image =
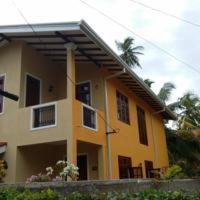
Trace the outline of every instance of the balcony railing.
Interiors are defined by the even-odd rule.
[[[121,179],[125,179],[136,178],[143,178],[143,176],[142,167],[121,167],[120,170],[120,175]]]
[[[97,113],[95,109],[90,106],[86,105],[87,104],[83,104],[83,116],[82,114],[83,127],[88,128],[93,130],[97,130]]]
[[[35,130],[44,128],[48,128],[56,126],[57,122],[57,105],[54,101],[53,103],[42,104],[31,107],[31,130]]]

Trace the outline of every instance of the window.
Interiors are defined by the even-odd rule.
[[[133,178],[133,174],[131,173],[132,171],[132,161],[130,157],[120,156],[118,156],[119,173],[119,177],[120,179]]]
[[[117,91],[116,95],[117,99],[117,110],[118,118],[119,120],[128,124],[130,124],[129,114],[128,99],[127,97],[123,95],[119,92]]]
[[[0,90],[4,90],[5,82],[5,76],[0,76]],[[4,97],[0,95],[0,113],[3,113],[3,101]]]
[[[153,168],[153,162],[151,161],[145,161],[145,168],[146,174],[146,178],[154,178],[154,176],[152,172]]]
[[[145,111],[141,108],[138,106],[137,107],[137,113],[138,123],[139,135],[140,143],[146,145],[148,145],[148,140],[147,135],[146,124]]]
[[[90,90],[91,90],[90,86],[90,82],[84,82],[86,83],[81,83],[76,85],[76,99],[88,105],[91,105],[91,94]]]
[[[97,114],[94,108],[91,107],[87,105],[83,105],[83,126],[94,130],[97,130]]]

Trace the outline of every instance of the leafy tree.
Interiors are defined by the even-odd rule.
[[[123,53],[120,54],[120,56],[124,61],[130,68],[135,68],[136,66],[141,68],[141,66],[139,62],[139,58],[136,56],[140,55],[144,55],[143,54],[141,51],[145,48],[142,46],[135,46],[134,41],[134,39],[130,37],[126,37],[123,42],[116,41],[116,44],[119,51]]]

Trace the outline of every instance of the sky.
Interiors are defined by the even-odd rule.
[[[156,45],[200,71],[200,28],[189,24],[146,8],[137,4],[130,0],[84,0],[84,1],[100,10],[128,28],[132,30],[135,34],[131,33],[85,5],[79,0],[4,0],[0,0],[1,9],[0,16],[0,25],[19,24],[25,24],[26,22],[20,14],[17,8],[21,11],[29,23],[37,23],[60,22],[77,21],[84,19],[111,48],[119,54],[114,41],[122,41],[129,36],[135,38],[135,44],[144,46],[144,55],[139,57],[143,69],[133,69],[137,74],[144,79],[149,78],[155,82],[152,87],[153,90],[156,94],[165,82],[173,82],[176,86],[176,90],[172,93],[171,102],[182,96],[185,92],[190,91],[200,95],[200,74],[169,56],[162,51],[151,44],[152,43]],[[137,0],[137,1],[195,23],[200,25],[200,0]],[[141,38],[141,37],[151,42],[149,43]]]

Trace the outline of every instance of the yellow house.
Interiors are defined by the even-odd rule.
[[[168,166],[168,156],[163,119],[175,119],[174,115],[143,82],[105,43],[85,22],[80,22],[45,24],[33,24],[31,29],[29,25],[5,26],[0,26],[0,89],[19,95],[19,101],[15,102],[4,97],[0,96],[0,141],[1,145],[0,158],[4,158],[8,165],[8,174],[4,182],[14,182],[23,181],[30,176],[44,171],[47,166],[55,164],[59,160],[65,159],[79,166],[80,180],[132,178],[152,178],[154,169],[161,169]]]

